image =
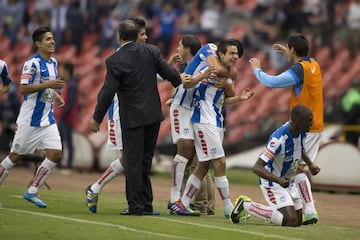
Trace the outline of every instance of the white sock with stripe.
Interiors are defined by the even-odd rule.
[[[311,189],[311,185],[309,180],[306,174],[305,173],[301,173],[296,175],[294,180],[295,180],[296,187],[298,188],[300,195],[304,203],[304,213],[308,213],[307,214],[316,212],[314,201]]]
[[[281,226],[283,221],[283,214],[277,210],[272,208],[268,206],[264,206],[264,205],[253,202],[244,202],[244,207],[249,214],[253,216],[257,217],[266,221],[269,221],[276,225],[277,225]]]
[[[192,173],[191,175],[188,179],[183,195],[181,199],[184,206],[189,207],[191,199],[198,190],[199,189],[201,184],[201,180],[194,175]]]
[[[47,158],[46,157],[38,168],[35,176],[30,187],[28,188],[28,192],[32,194],[36,194],[37,193],[39,188],[44,184],[50,175],[53,169],[55,168],[56,164]]]
[[[229,184],[228,180],[226,176],[221,176],[219,177],[215,177],[214,180],[215,187],[218,189],[220,195],[223,202],[224,207],[224,211],[227,213],[231,212],[234,206],[233,205],[230,198]]]
[[[10,170],[14,165],[15,167],[15,163],[14,163],[10,160],[9,156],[6,156],[4,160],[0,163],[0,185],[2,184],[8,175]]]
[[[105,171],[99,179],[91,186],[91,190],[95,193],[100,193],[103,187],[113,179],[119,175],[120,175],[123,170],[123,168],[121,164],[119,159],[115,159]]]
[[[185,169],[188,162],[188,159],[178,154],[174,157],[172,164],[171,171],[171,179],[170,198],[170,202],[174,202],[181,198],[181,188],[184,176]]]

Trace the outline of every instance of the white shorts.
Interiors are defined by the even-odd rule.
[[[225,153],[223,147],[224,130],[213,125],[209,124],[193,123],[194,130],[195,136],[195,140],[194,142],[197,155],[199,161],[208,161],[213,159],[217,159],[225,156]]]
[[[306,136],[304,145],[305,151],[310,159],[312,161],[314,161],[316,159],[319,149],[320,146],[321,132],[312,133],[308,132],[307,134],[306,132]],[[303,160],[299,163],[303,165],[306,163]]]
[[[107,150],[123,150],[122,137],[122,133],[120,119],[115,119],[117,120],[108,120],[108,133],[107,146]]]
[[[273,209],[278,209],[289,206],[294,206],[296,211],[302,208],[302,204],[300,196],[298,190],[295,186],[289,186],[288,188],[284,188],[278,184],[274,182],[272,187],[268,186],[260,185],[260,189],[262,190],[263,195],[265,198],[270,207],[275,208]]]
[[[47,149],[62,150],[62,145],[60,136],[58,128],[56,124],[54,124],[44,127],[34,127],[27,125],[18,125],[15,134],[13,142],[11,149],[11,152],[21,155],[32,153],[37,149]]]
[[[170,111],[170,116],[171,128],[173,143],[176,145],[179,140],[184,139],[194,140],[194,136],[193,125],[191,121],[191,111],[188,109],[176,104],[171,104]]]

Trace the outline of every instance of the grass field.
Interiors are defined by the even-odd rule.
[[[215,216],[187,217],[171,216],[165,208],[166,201],[155,201],[153,206],[161,212],[161,216],[145,216],[139,217],[118,215],[117,212],[122,209],[119,205],[126,206],[126,198],[117,194],[104,192],[101,196],[97,214],[90,214],[84,205],[84,192],[75,191],[43,190],[44,199],[49,207],[45,209],[40,209],[22,199],[20,194],[24,191],[24,187],[13,185],[3,185],[0,189],[0,199],[3,206],[0,210],[0,240],[37,240],[41,239],[58,240],[84,239],[88,240],[117,239],[129,239],[134,240],[139,239],[217,239],[247,239],[251,240],[268,239],[298,240],[303,239],[315,240],[360,239],[360,229],[355,227],[342,227],[334,225],[320,224],[295,228],[280,227],[252,218],[246,223],[234,225],[224,218],[220,208]]]

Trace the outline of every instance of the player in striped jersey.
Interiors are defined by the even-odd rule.
[[[322,76],[320,66],[314,59],[307,56],[309,48],[309,44],[305,36],[298,34],[294,34],[289,37],[287,47],[276,43],[273,47],[275,51],[279,51],[286,56],[291,64],[290,68],[277,76],[272,76],[261,71],[261,64],[259,60],[255,58],[249,60],[255,75],[260,82],[268,87],[275,88],[290,87],[290,110],[296,105],[301,104],[307,106],[313,112],[314,118],[314,122],[311,129],[307,134],[305,145],[306,152],[312,161],[315,160],[319,150],[321,134],[324,128],[323,113],[323,93]],[[299,174],[296,175],[295,182],[298,188],[304,203],[304,224],[315,224],[318,220],[318,215],[316,211],[311,189],[311,184],[309,178],[304,172],[305,163],[300,161],[299,168]]]
[[[177,153],[173,160],[171,172],[171,179],[170,200],[168,207],[171,213],[179,214],[175,203],[181,198],[181,188],[186,166],[192,162],[195,153],[194,148],[194,135],[191,120],[191,111],[195,84],[192,88],[185,88],[182,84],[177,88],[173,97],[170,109],[170,115],[173,143],[177,145]],[[204,78],[207,78],[211,72],[216,72],[224,74],[229,74],[228,70],[220,64],[216,53],[217,47],[214,43],[209,43],[200,48],[199,44],[200,44],[199,40],[195,40],[191,37],[185,35],[179,42],[178,52],[183,60],[187,65],[184,71],[184,74],[195,76],[197,75],[192,81],[197,82]],[[196,75],[205,66],[210,66],[209,69],[201,74]],[[188,209],[191,213],[198,215],[198,212],[194,212]],[[170,209],[173,205],[176,209]]]
[[[40,27],[34,31],[32,38],[38,52],[25,61],[22,68],[19,91],[25,96],[17,119],[17,127],[10,153],[0,164],[0,184],[4,181],[10,170],[17,162],[22,160],[26,154],[31,154],[37,149],[44,149],[46,153],[46,157],[38,168],[33,180],[27,191],[23,195],[24,199],[42,208],[47,206],[37,195],[39,189],[46,181],[52,171],[60,160],[62,153],[62,146],[60,136],[53,114],[53,108],[54,100],[59,108],[65,104],[62,97],[55,91],[64,87],[64,81],[59,78],[57,68],[58,64],[56,59],[50,56],[55,52],[55,42],[54,37],[49,28],[45,27]]]
[[[311,174],[315,175],[321,170],[309,158],[305,152],[304,145],[306,134],[310,129],[313,123],[313,115],[310,109],[303,105],[297,105],[292,109],[291,116],[291,121],[287,122],[272,133],[268,140],[267,144],[254,166],[253,170],[260,178],[260,187],[269,207],[252,201],[249,197],[243,195],[238,197],[231,213],[231,221],[234,223],[239,223],[239,218],[248,214],[273,223],[280,226],[300,226],[302,223],[302,204],[299,192],[295,185],[295,178],[297,171],[297,166],[302,159],[308,166]]]
[[[11,80],[8,76],[8,68],[6,62],[0,59],[0,79],[2,83],[2,87],[0,89],[0,95],[9,91],[10,87]]]
[[[197,167],[188,179],[184,192],[181,199],[176,205],[179,209],[188,209],[191,199],[200,187],[201,181],[209,170],[210,164],[214,164],[215,180],[215,186],[218,190],[223,201],[224,207],[225,217],[228,217],[233,207],[233,205],[230,199],[229,184],[225,172],[226,163],[225,162],[225,155],[223,147],[223,138],[224,134],[223,119],[221,112],[225,97],[235,97],[234,84],[229,74],[224,76],[218,73],[206,79],[199,82],[195,90],[191,120],[193,124],[195,139],[195,147],[199,163]],[[236,62],[243,52],[242,44],[238,40],[230,39],[221,41],[218,45],[217,55],[220,62],[230,73]],[[254,93],[247,91],[241,96],[241,100],[248,100]],[[193,81],[185,85],[185,87],[190,87],[197,82]],[[188,214],[183,214],[179,211],[180,215],[190,215]]]

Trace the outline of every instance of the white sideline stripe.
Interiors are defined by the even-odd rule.
[[[123,225],[100,222],[82,219],[67,217],[50,214],[23,210],[7,208],[0,208],[0,210],[5,210],[20,213],[28,214],[51,218],[65,220],[75,222],[90,224],[98,225],[108,227],[113,227],[132,232],[140,233],[148,235],[152,235],[161,237],[165,238],[180,239],[187,239],[191,240],[193,238],[188,238],[186,237],[167,234],[161,233],[142,230],[134,228],[127,227]]]
[[[178,223],[182,224],[186,224],[194,226],[194,225],[199,227],[217,229],[217,230],[230,231],[239,232],[251,235],[259,236],[267,238],[273,238],[285,240],[302,240],[304,239],[298,238],[293,238],[286,236],[277,235],[273,234],[267,234],[260,232],[256,232],[239,229],[227,228],[210,225],[207,225],[193,222],[189,221],[184,221],[167,218],[160,217],[156,217],[156,219],[162,220],[170,222]]]

